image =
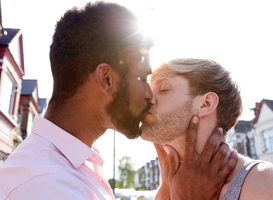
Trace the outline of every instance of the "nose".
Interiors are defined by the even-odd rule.
[[[155,105],[156,103],[156,98],[154,94],[150,102],[151,105]]]
[[[155,105],[156,103],[156,98],[152,91],[152,90],[149,84],[146,85],[148,85],[146,90],[145,91],[145,95],[146,93],[145,97],[146,101],[148,101],[151,105]]]
[[[147,83],[145,86],[145,97],[146,101],[151,102],[151,101],[153,98],[153,94],[151,90],[150,85]]]

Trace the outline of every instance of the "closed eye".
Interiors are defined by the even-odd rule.
[[[169,91],[171,87],[170,86],[170,85],[165,83],[163,84],[162,84],[160,88],[160,92],[165,92]]]

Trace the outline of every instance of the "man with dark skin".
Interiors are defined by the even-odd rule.
[[[108,129],[113,129],[120,132],[130,139],[138,138],[141,134],[139,123],[149,109],[152,93],[146,78],[151,72],[149,57],[149,50],[153,44],[152,40],[146,37],[139,31],[138,20],[135,15],[125,8],[117,4],[98,2],[93,4],[89,3],[82,9],[73,8],[67,11],[57,24],[50,50],[50,57],[52,73],[54,81],[53,93],[46,112],[43,118],[37,117],[34,122],[32,132],[26,139],[6,161],[0,170],[0,199],[20,199],[23,194],[25,199],[115,199],[108,184],[105,180],[102,169],[103,161],[96,151],[91,149],[94,142]],[[221,134],[217,129],[208,141],[206,148],[200,158],[195,158],[186,163],[186,168],[182,163],[178,171],[169,174],[168,184],[180,187],[184,192],[177,196],[175,191],[171,191],[174,199],[216,199],[219,191],[226,178],[236,163],[236,157],[230,157],[227,167],[219,173],[218,169],[224,157],[227,146],[222,144],[211,162],[210,160]],[[189,125],[187,150],[186,154],[191,155],[194,150],[194,140],[198,123],[194,122]],[[165,193],[164,188],[159,190],[157,197],[164,199]],[[164,170],[164,161],[159,154],[161,165]],[[196,185],[196,178],[203,184]],[[200,174],[199,166],[203,166]],[[194,189],[195,195],[191,194]]]

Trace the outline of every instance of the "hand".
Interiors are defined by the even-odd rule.
[[[186,149],[183,160],[181,161],[176,151],[172,147],[168,146],[164,147],[169,154],[169,171],[168,178],[170,190],[170,195],[172,200],[179,200],[183,199],[190,200],[196,199],[201,200],[209,199],[210,200],[217,199],[228,176],[234,168],[238,160],[237,152],[233,150],[227,163],[220,172],[220,166],[227,154],[229,147],[226,143],[222,143],[212,160],[212,157],[214,152],[217,147],[218,142],[222,135],[222,129],[216,128],[208,140],[204,149],[200,157],[196,158],[195,152],[196,138],[199,121],[198,117],[193,117],[190,123],[186,139]]]

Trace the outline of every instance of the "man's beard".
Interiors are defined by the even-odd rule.
[[[142,139],[153,142],[163,145],[175,139],[184,135],[186,135],[189,124],[192,117],[193,116],[192,107],[193,100],[191,99],[184,104],[180,107],[176,107],[172,110],[170,110],[167,112],[160,114],[156,114],[152,109],[151,111],[152,115],[148,117],[152,118],[152,121],[145,118],[142,122],[141,131],[142,129],[142,136],[141,134]]]
[[[147,101],[147,107],[143,109],[141,113],[137,116],[134,115],[130,109],[130,99],[129,82],[126,78],[122,83],[120,81],[117,92],[113,94],[113,101],[109,103],[109,104],[106,108],[106,110],[110,117],[113,124],[118,130],[120,132],[125,135],[128,139],[134,139],[140,136],[141,135],[141,131],[139,125],[145,113],[150,109],[151,105]]]

